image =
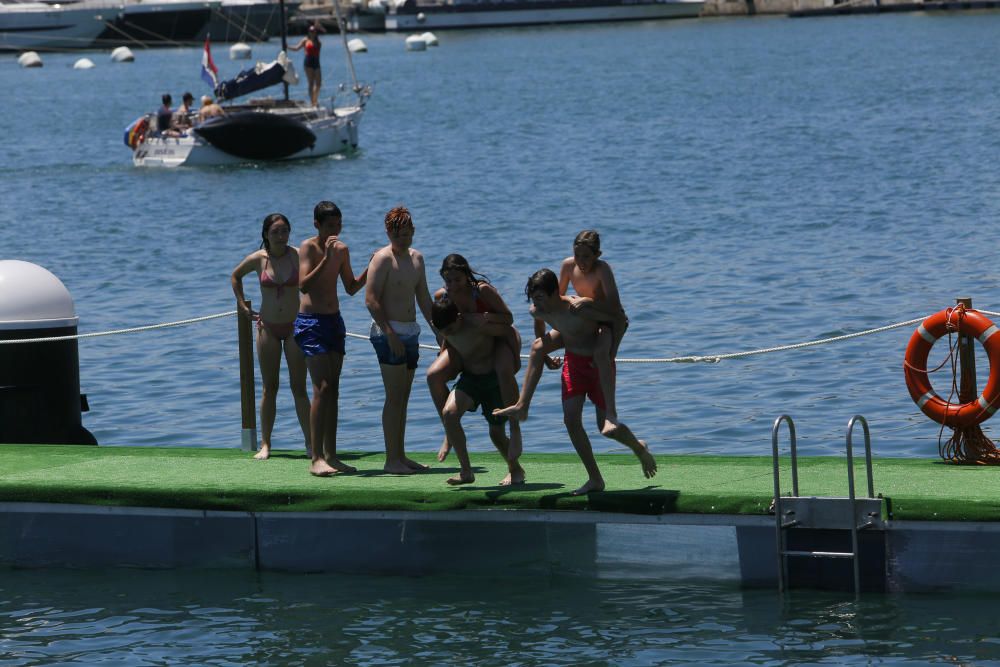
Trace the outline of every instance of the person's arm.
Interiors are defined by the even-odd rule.
[[[317,243],[310,239],[303,243],[299,253],[299,273],[300,277],[299,288],[302,293],[308,293],[331,255],[333,246],[337,240],[334,235],[327,239],[326,246],[321,252]]]
[[[259,265],[258,255],[259,251],[250,254],[235,268],[231,275],[231,285],[237,301],[237,307],[240,312],[247,316],[253,316],[254,312],[246,309],[245,301],[246,301],[242,280],[245,275],[255,271]]]
[[[388,342],[393,355],[398,357],[404,355],[405,349],[398,336],[392,328],[385,314],[381,301],[387,280],[391,262],[384,252],[376,252],[369,265],[365,297],[365,304],[376,324],[386,336]]]
[[[418,252],[414,252],[414,257],[418,272],[418,280],[415,291],[415,296],[417,304],[421,311],[430,329],[434,334],[439,344],[442,340],[442,336],[435,328],[432,323],[431,310],[432,303],[427,283],[424,259],[422,255]]]
[[[572,277],[573,270],[575,265],[575,261],[573,257],[569,257],[564,259],[560,267],[559,284],[559,296],[565,296]]]
[[[308,38],[303,37],[298,44],[294,45],[290,45],[288,48],[293,51],[297,51],[301,50],[304,46]]]
[[[487,307],[489,311],[483,314],[485,320],[490,323],[497,323],[502,325],[509,326],[513,324],[513,315],[503,300],[496,288],[491,285],[485,283],[480,286],[480,297]]]
[[[359,276],[355,277],[350,263],[349,250],[345,244],[342,244],[343,259],[340,266],[340,276],[345,292],[349,295],[354,295],[365,286],[367,279],[368,269],[367,267]]]

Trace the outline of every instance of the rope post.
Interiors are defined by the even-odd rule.
[[[240,370],[241,403],[242,419],[241,449],[248,451],[257,451],[256,415],[255,408],[255,390],[252,323],[252,318],[240,310],[237,315]],[[248,313],[253,311],[249,300],[243,302]]]
[[[975,340],[972,336],[960,335],[959,340],[959,350],[960,378],[958,394],[960,403],[966,403],[976,399],[978,395],[975,362]],[[963,306],[968,310],[972,310],[972,299],[968,297],[958,297],[955,304]]]

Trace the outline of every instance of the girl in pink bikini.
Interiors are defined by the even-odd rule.
[[[299,262],[298,251],[288,244],[291,223],[281,213],[272,213],[263,220],[261,248],[247,256],[234,270],[231,276],[231,282],[239,310],[257,321],[257,350],[263,388],[260,406],[260,416],[262,429],[260,450],[253,458],[260,460],[269,459],[276,408],[276,396],[279,384],[280,360],[283,352],[285,357],[298,420],[304,436],[307,453],[311,451],[309,424],[310,401],[306,389],[306,366],[304,357],[292,334],[293,324],[299,309]],[[259,312],[247,311],[242,280],[250,272],[258,273],[261,291],[261,302]]]

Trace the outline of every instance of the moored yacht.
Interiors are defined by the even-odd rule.
[[[42,2],[19,2],[4,0],[0,3],[0,51],[81,49],[91,47],[110,21],[117,19],[121,10],[121,4],[112,2],[83,2],[60,4],[50,4]]]
[[[150,44],[174,44],[198,41],[197,37],[208,23],[213,11],[220,7],[222,0],[125,0],[120,17],[106,28],[98,37],[98,43],[105,45],[119,45],[124,41],[141,45]]]
[[[266,41],[271,37],[279,35],[281,31],[280,18],[281,14],[279,2],[275,0],[221,0],[221,5],[212,11],[208,22],[196,37],[200,40],[210,37],[213,42],[255,42]],[[301,2],[286,2],[286,11],[294,12],[299,6]]]

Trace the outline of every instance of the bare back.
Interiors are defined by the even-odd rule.
[[[551,311],[540,311],[533,305],[529,311],[533,317],[542,320],[559,333],[567,351],[584,356],[592,356],[597,339],[598,322],[582,316],[570,309],[570,304],[577,299],[570,297],[560,297],[562,307]]]

